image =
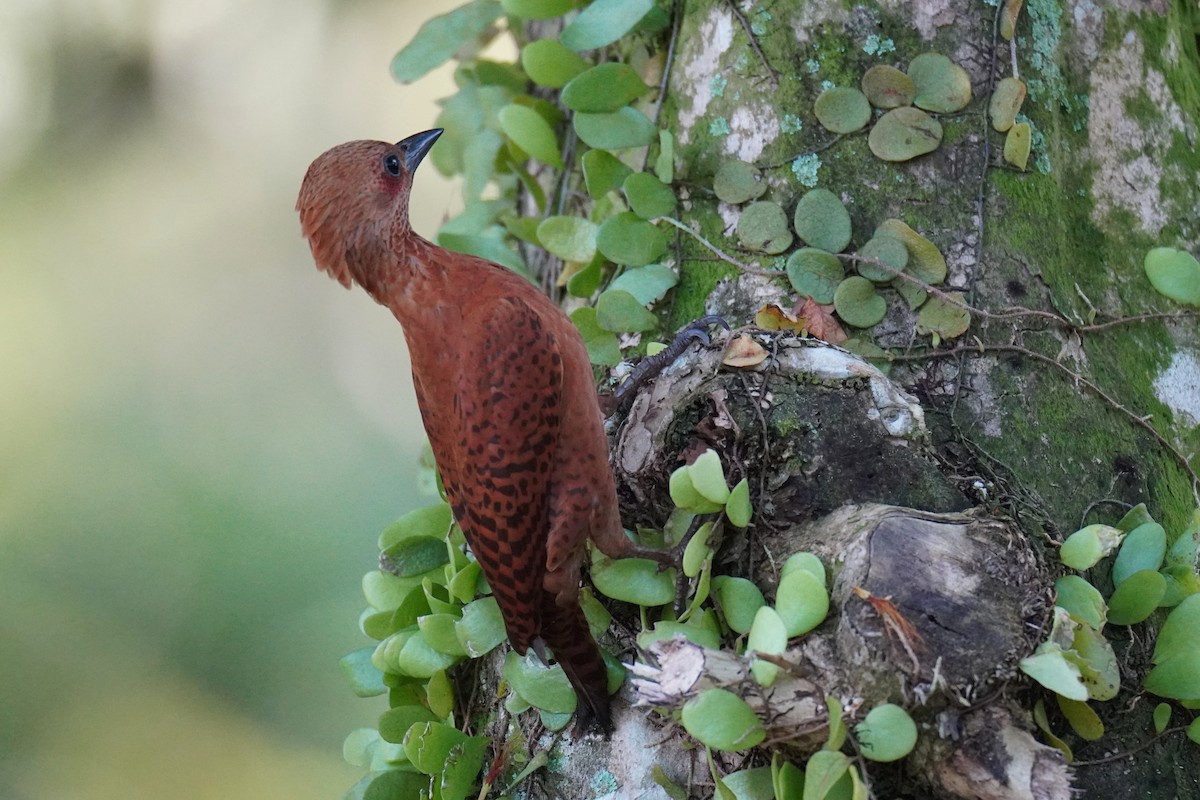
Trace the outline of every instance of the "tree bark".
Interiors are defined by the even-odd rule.
[[[733,158],[758,165],[768,186],[766,195],[790,212],[810,186],[828,187],[851,212],[854,250],[884,219],[899,218],[936,245],[948,262],[948,285],[977,309],[965,338],[935,345],[916,331],[916,314],[889,288],[887,317],[865,336],[905,358],[892,363],[890,377],[838,379],[787,366],[790,355],[813,347],[780,334],[758,335],[771,349],[771,361],[754,373],[722,369],[718,349],[693,348],[638,395],[617,429],[614,458],[629,519],[661,523],[669,504],[665,478],[698,438],[751,479],[758,518],[744,541],[727,543],[725,565],[769,587],[771,547],[821,549],[834,560],[873,538],[829,543],[812,537],[842,505],[872,502],[967,516],[896,512],[918,524],[985,526],[985,551],[1015,573],[996,583],[999,604],[1017,604],[1003,619],[1032,626],[999,640],[1012,647],[969,694],[944,693],[939,709],[960,709],[955,736],[929,737],[918,751],[923,775],[879,768],[875,796],[1064,797],[1069,785],[1090,797],[1200,797],[1200,764],[1179,736],[1127,757],[1067,772],[1027,732],[1034,697],[1012,666],[1036,644],[1052,592],[1055,542],[1084,523],[1118,519],[1120,505],[1144,502],[1169,531],[1180,531],[1198,500],[1191,457],[1200,447],[1200,327],[1195,318],[1139,320],[1099,330],[1089,323],[1177,310],[1149,286],[1141,261],[1152,246],[1200,247],[1200,57],[1197,52],[1198,11],[1185,0],[1148,2],[1028,1],[1019,16],[1013,45],[998,36],[995,9],[971,0],[899,0],[850,7],[836,0],[776,3],[679,2],[665,95],[645,107],[673,137],[681,220],[732,258],[722,259],[696,237],[678,232],[672,256],[681,280],[670,299],[673,326],[712,313],[744,326],[764,303],[796,304],[788,282],[741,269],[732,260],[778,270],[781,260],[740,250],[733,231],[742,208],[718,201],[710,187],[721,161]],[[941,116],[946,137],[934,152],[900,164],[875,159],[864,132],[835,138],[813,116],[813,102],[826,84],[852,86],[876,63],[899,67],[928,50],[947,55],[969,74],[974,98],[965,111]],[[657,796],[646,764],[654,764],[700,797],[713,792],[704,757],[681,747],[677,729],[642,711],[619,708],[614,743],[586,740],[568,745],[572,769],[545,778],[551,797],[597,797],[595,775],[612,777],[621,797]],[[1108,729],[1101,743],[1082,743],[1052,711],[1051,722],[1083,761],[1133,749],[1153,736],[1148,715],[1156,700],[1137,694],[1153,644],[1131,638],[1113,643],[1127,667],[1122,696],[1096,707]],[[1030,89],[1022,110],[1034,129],[1030,168],[1022,172],[1002,162],[1003,135],[992,130],[985,112],[993,85],[1015,69]],[[926,421],[895,436],[870,385],[874,379],[906,414]],[[889,564],[938,564],[938,555],[918,555],[918,538],[894,539]],[[833,630],[801,647],[814,665],[840,650]],[[836,593],[829,626],[847,626],[854,600]],[[1002,316],[1011,305],[1060,315],[1067,325],[1030,315]],[[828,671],[859,691],[875,684],[845,680],[849,665],[833,657]],[[1019,780],[995,765],[998,752],[1026,771]],[[697,424],[723,412],[734,422],[723,429]],[[663,678],[651,669],[640,676],[643,688]],[[928,678],[921,663],[906,690]]]

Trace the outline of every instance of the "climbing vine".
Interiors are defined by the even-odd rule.
[[[820,337],[883,365],[1012,350],[1053,363],[1153,437],[1200,492],[1200,482],[1188,458],[1152,424],[1058,362],[1013,342],[975,340],[945,349],[943,343],[966,337],[976,320],[1033,319],[1078,336],[1116,325],[1195,316],[1190,310],[1086,321],[1023,308],[977,309],[966,286],[952,283],[945,256],[918,211],[870,219],[871,235],[854,237],[852,193],[817,185],[823,157],[861,141],[885,166],[921,159],[983,120],[983,153],[990,154],[988,127],[1004,139],[981,170],[1048,171],[1044,141],[1021,109],[1040,86],[1019,76],[1016,35],[1023,3],[1009,0],[997,8],[997,36],[1011,43],[1011,72],[976,99],[966,70],[940,52],[906,52],[891,39],[871,33],[862,52],[897,60],[860,70],[853,58],[809,59],[795,76],[772,65],[757,41],[772,20],[768,9],[730,7],[755,56],[736,66],[811,99],[781,117],[784,134],[821,129],[826,140],[775,165],[729,157],[689,165],[673,132],[658,124],[680,36],[681,8],[652,0],[476,0],[427,23],[391,63],[392,75],[405,83],[454,58],[457,93],[443,100],[436,125],[447,131],[429,158],[442,173],[461,177],[464,209],[439,229],[438,244],[502,263],[565,297],[594,365],[613,368],[630,355],[656,352],[661,334],[679,320],[684,261],[712,258],[708,283],[754,279],[770,281],[781,299],[752,309],[756,326]],[[546,761],[521,754],[519,740],[489,751],[482,720],[470,719],[449,675],[500,645],[506,637],[498,609],[443,501],[406,516],[380,536],[381,567],[363,580],[368,606],[359,627],[379,644],[351,653],[341,664],[355,691],[363,697],[387,693],[390,707],[375,727],[356,731],[346,742],[346,758],[370,772],[356,790],[360,797],[463,797],[517,782]],[[598,593],[639,607],[638,646],[680,635],[703,647],[732,649],[748,659],[759,686],[771,687],[787,644],[823,621],[829,602],[825,566],[812,554],[796,553],[784,562],[774,603],[746,578],[714,574],[713,562],[722,527],[744,528],[754,518],[745,477],[730,485],[717,453],[709,451],[673,473],[669,489],[676,509],[662,530],[637,531],[644,545],[675,546],[688,539],[681,565],[692,591],[677,599],[675,575],[634,560],[611,561],[594,552],[591,579]],[[1057,695],[1060,711],[1083,738],[1098,734],[1087,700],[1110,700],[1116,659],[1102,633],[1105,624],[1142,625],[1159,606],[1170,609],[1146,688],[1191,710],[1200,702],[1198,629],[1195,524],[1177,535],[1168,553],[1165,534],[1141,507],[1111,528],[1090,525],[1063,543],[1064,563],[1088,570],[1119,546],[1109,597],[1078,575],[1060,578],[1058,609],[1047,642],[1023,664],[1026,672]],[[849,736],[839,701],[830,697],[828,741],[801,769],[774,751],[769,766],[721,774],[710,756],[713,780],[723,797],[865,797],[866,769],[841,751]],[[536,713],[547,730],[562,730],[576,703],[562,670],[508,653],[500,670],[507,697],[498,714]],[[683,728],[709,750],[740,751],[763,744],[763,728],[748,705],[729,691],[711,688],[688,701],[678,716]],[[904,710],[886,704],[865,710],[853,732],[879,762],[903,758],[914,745],[917,730]],[[1177,302],[1200,306],[1200,265],[1186,250],[1157,246],[1146,254],[1145,272],[1153,288]],[[872,334],[898,321],[928,349],[900,354],[887,351]],[[585,589],[581,601],[595,635],[611,622],[606,607]],[[482,55],[500,35],[516,43],[518,59],[505,63]],[[744,366],[767,357],[745,339],[728,356]],[[715,140],[732,134],[730,120],[717,116],[700,129]],[[719,210],[688,216],[696,197],[716,197]],[[706,89],[717,97],[730,88],[719,73]],[[613,688],[625,679],[621,664],[608,660]],[[1172,707],[1155,714],[1157,732],[1167,730]],[[1058,743],[1040,706],[1034,715],[1051,740]],[[1072,555],[1085,546],[1096,558],[1085,564]],[[668,793],[683,791],[658,775]]]

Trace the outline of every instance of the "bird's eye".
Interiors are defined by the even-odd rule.
[[[388,153],[383,160],[383,166],[385,171],[390,175],[394,177],[399,177],[401,170],[401,163],[399,157],[394,153]]]

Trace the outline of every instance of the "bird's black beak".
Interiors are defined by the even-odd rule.
[[[398,142],[396,146],[403,152],[408,173],[413,173],[445,129],[438,128],[413,135]]]

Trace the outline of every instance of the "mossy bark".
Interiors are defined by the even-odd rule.
[[[1078,324],[1178,309],[1150,287],[1141,263],[1148,248],[1167,245],[1195,251],[1200,244],[1200,63],[1196,34],[1200,13],[1187,0],[1110,4],[1029,0],[1020,14],[1014,48],[994,34],[995,8],[972,0],[860,3],[813,0],[801,4],[739,3],[682,3],[676,51],[659,125],[673,132],[684,221],[735,259],[781,269],[783,258],[740,251],[733,231],[741,207],[719,202],[710,190],[721,160],[735,158],[759,165],[769,186],[766,196],[789,212],[812,185],[832,189],[851,210],[854,251],[887,218],[899,218],[937,245],[949,264],[948,284],[981,310],[1018,305],[1056,313]],[[1196,319],[1142,321],[1085,334],[1033,318],[974,318],[965,340],[985,343],[974,356],[896,364],[892,375],[922,398],[942,452],[981,479],[975,503],[1007,505],[1025,524],[1028,535],[1060,538],[1086,521],[1114,521],[1121,513],[1113,503],[1145,503],[1170,532],[1179,532],[1197,504],[1194,478],[1179,461],[1200,450],[1199,324]],[[826,85],[858,86],[864,71],[879,63],[904,68],[913,57],[929,50],[946,54],[969,72],[975,97],[965,111],[941,117],[945,138],[936,152],[899,165],[874,158],[863,133],[838,137],[821,128],[811,110]],[[787,282],[747,276],[690,236],[679,234],[675,252],[682,273],[670,317],[674,326],[707,313],[724,313],[737,325],[766,300],[789,306],[797,300]],[[1090,797],[1200,796],[1200,758],[1183,758],[1177,742],[1162,742],[1127,758],[1076,771],[1076,783]],[[986,116],[989,87],[1013,70],[1012,51],[1018,73],[1030,90],[1021,112],[1033,126],[1033,152],[1027,172],[1002,164],[1003,134],[993,131]],[[1148,666],[1149,647],[1134,640],[1125,650],[1129,694],[1098,708],[1109,730],[1099,743],[1068,739],[1082,760],[1135,747],[1154,735],[1146,721],[1122,715]],[[929,344],[915,333],[915,315],[889,288],[887,318],[864,335],[893,350]],[[1140,428],[1118,405],[1150,421],[1175,453]],[[988,345],[1014,345],[1057,362],[1063,370],[1014,349],[988,351]],[[1147,775],[1161,775],[1168,794],[1156,794]],[[1103,398],[1069,375],[1074,372],[1109,395]],[[1051,718],[1064,737],[1068,725]]]

